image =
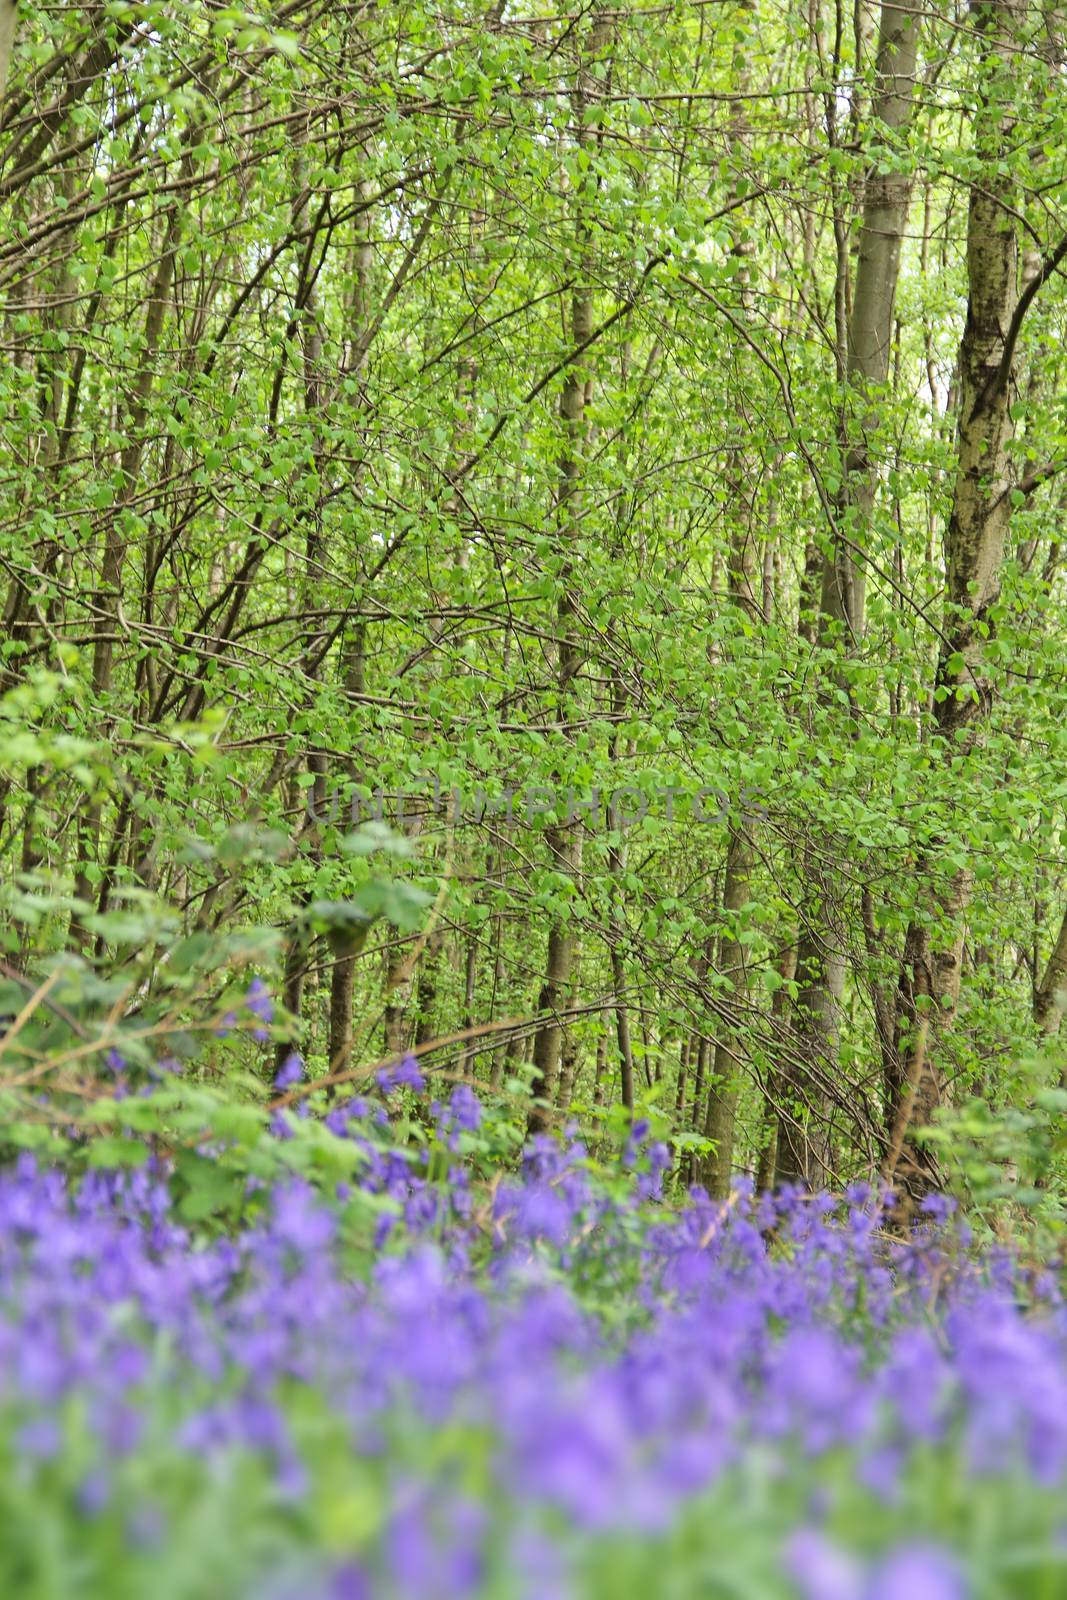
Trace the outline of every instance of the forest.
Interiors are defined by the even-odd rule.
[[[1061,1600],[1067,1588],[1067,786],[1067,12],[1049,0],[246,0],[0,0],[0,1591],[19,1600],[659,1600]]]

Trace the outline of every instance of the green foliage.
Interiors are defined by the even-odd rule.
[[[999,1107],[978,1096],[941,1112],[923,1137],[940,1152],[975,1217],[990,1225],[1023,1227],[1028,1234],[1035,1227],[1042,1248],[1061,1235],[1067,1212],[1067,1088],[1047,1086],[1048,1062],[1040,1057],[1026,1061],[1016,1075],[1011,1103]]]
[[[751,1167],[767,1136],[766,1096],[799,1118],[836,1178],[870,1175],[884,1156],[898,1106],[917,948],[941,954],[966,932],[960,1004],[930,1050],[941,1083],[1026,1118],[1011,1072],[1034,1042],[1033,1004],[1064,913],[1065,820],[1060,471],[1064,457],[1062,274],[1048,269],[1015,345],[995,581],[966,628],[944,594],[960,453],[960,348],[971,290],[965,206],[999,184],[1031,274],[1063,237],[1064,121],[1055,20],[1019,12],[1017,48],[991,51],[985,31],[923,14],[911,117],[892,126],[875,112],[881,82],[871,29],[845,27],[827,5],[795,16],[738,7],[504,16],[411,0],[364,17],[348,8],[178,7],[154,0],[55,10],[25,0],[1,139],[0,567],[6,584],[0,645],[0,938],[6,960],[36,982],[63,956],[62,1004],[78,1019],[132,1007],[184,1061],[190,1018],[222,1015],[241,963],[272,975],[309,1062],[351,1049],[356,1064],[509,1017],[516,1031],[473,1043],[463,1069],[492,1080],[543,1012],[561,1009],[577,1058],[549,1087],[590,1108],[619,1099],[623,1061],[614,1006],[625,1012],[639,1096],[658,1090],[680,1152],[708,1152],[705,1055],[721,1044],[738,1057],[735,1166]],[[858,382],[848,351],[866,196],[900,175],[911,184],[884,382]],[[823,605],[823,567],[845,557],[863,577],[865,616],[856,640]],[[807,935],[844,959],[843,992],[784,975]],[[543,998],[550,928],[582,945],[572,995]],[[750,828],[754,855],[741,898],[724,894],[731,839]],[[69,1048],[57,1015],[41,1007],[22,1044],[51,1053]],[[974,705],[974,736],[945,743],[939,707]],[[819,1040],[797,1008],[821,986],[834,1026]],[[1019,114],[994,151],[988,105]],[[870,469],[870,498],[855,493],[857,449]],[[550,795],[537,818],[513,794]]]

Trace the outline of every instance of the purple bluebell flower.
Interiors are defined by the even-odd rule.
[[[905,1521],[910,1468],[934,1464],[965,1497],[971,1474],[985,1476],[990,1516],[1025,1499],[1054,1528],[1067,1481],[1067,1311],[1056,1281],[1039,1282],[1011,1250],[966,1251],[929,1221],[909,1240],[887,1238],[874,1223],[879,1198],[754,1197],[739,1184],[728,1208],[698,1190],[649,1217],[633,1199],[664,1165],[660,1146],[645,1143],[634,1175],[601,1185],[580,1145],[538,1135],[515,1170],[490,1188],[480,1158],[423,1167],[418,1146],[398,1147],[365,1101],[341,1108],[348,1145],[311,1138],[270,1150],[245,1190],[246,1218],[223,1232],[173,1209],[167,1156],[135,1171],[90,1170],[77,1181],[25,1154],[0,1170],[0,1401],[21,1472],[48,1509],[57,1484],[84,1515],[129,1516],[140,1483],[159,1490],[161,1555],[185,1533],[167,1482],[241,1483],[254,1516],[275,1516],[279,1566],[263,1594],[328,1600],[335,1571],[325,1551],[285,1546],[286,1528],[313,1526],[322,1471],[371,1472],[383,1505],[380,1531],[369,1530],[350,1593],[458,1595],[483,1592],[501,1569],[525,1580],[527,1600],[581,1593],[587,1555],[684,1526],[696,1552],[710,1507],[745,1524],[800,1600],[961,1600],[969,1591],[964,1561],[916,1537]],[[439,1116],[454,1137],[475,1114],[476,1099],[454,1094]],[[863,1557],[838,1544],[844,1475]],[[321,1179],[269,1177],[279,1164],[323,1156]],[[206,1133],[196,1148],[202,1162],[231,1155],[221,1136]],[[491,1484],[472,1504],[458,1484]],[[755,1512],[744,1496],[751,1481],[763,1483]],[[297,1115],[279,1110],[275,1121],[291,1133]]]
[[[380,1069],[376,1075],[376,1079],[383,1092],[391,1092],[400,1088],[407,1088],[415,1092],[421,1092],[425,1086],[425,1080],[419,1068],[415,1056],[407,1055],[400,1061]]]
[[[293,1051],[286,1056],[274,1079],[274,1087],[279,1090],[286,1090],[302,1080],[304,1069],[303,1061],[299,1053]]]
[[[63,1436],[58,1420],[51,1415],[40,1415],[23,1424],[17,1431],[15,1437],[15,1448],[18,1453],[41,1460],[49,1460],[59,1456],[63,1446]]]
[[[863,1570],[859,1562],[842,1550],[817,1529],[808,1527],[799,1529],[788,1539],[784,1560],[786,1571],[796,1585],[803,1600],[864,1600]]]
[[[481,1119],[481,1104],[475,1092],[467,1085],[462,1083],[456,1085],[450,1098],[449,1111],[453,1127],[463,1131],[474,1131],[479,1127]]]
[[[324,1600],[372,1600],[373,1591],[370,1580],[365,1570],[354,1562],[346,1561],[337,1567],[331,1575]]]
[[[350,1118],[346,1107],[339,1106],[331,1109],[324,1119],[324,1125],[338,1137],[344,1138],[348,1136]]]
[[[273,1001],[262,979],[257,976],[252,979],[245,996],[244,1004],[257,1020],[257,1025],[252,1028],[253,1037],[261,1042],[270,1038],[269,1026],[273,1019],[274,1012]]]
[[[928,1545],[913,1545],[894,1551],[878,1565],[865,1592],[864,1600],[968,1600],[969,1590],[958,1563],[944,1550]]]

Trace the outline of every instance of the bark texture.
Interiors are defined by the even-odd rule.
[[[876,150],[865,178],[855,280],[846,330],[846,397],[841,416],[839,446],[844,467],[840,487],[832,499],[834,525],[818,582],[818,617],[812,634],[826,646],[842,637],[846,648],[853,648],[863,635],[865,604],[865,544],[876,493],[878,394],[887,381],[902,241],[907,225],[911,183],[907,172],[879,172],[883,154]],[[812,869],[812,891],[804,913],[797,960],[799,993],[795,1022],[807,1071],[787,1071],[783,1087],[795,1108],[779,1137],[778,1174],[781,1182],[817,1182],[825,1172],[825,1095],[819,1086],[836,1065],[846,959],[824,871]],[[893,146],[904,136],[911,120],[921,13],[917,0],[887,2],[881,8],[871,125],[877,144]],[[815,572],[809,569],[808,585],[815,588]]]
[[[14,47],[17,19],[17,0],[0,0],[0,109],[4,97],[9,67]]]
[[[564,444],[555,519],[567,558],[561,576],[561,588],[557,611],[557,717],[564,730],[569,719],[581,657],[570,551],[577,534],[575,501],[581,481],[587,404],[591,396],[591,377],[578,361],[567,370],[560,406]],[[543,1019],[534,1044],[534,1073],[530,1089],[537,1103],[532,1104],[527,1124],[531,1134],[544,1130],[550,1118],[549,1106],[556,1099],[560,1071],[562,1034],[560,1014],[570,989],[575,962],[575,935],[571,923],[559,920],[549,927],[545,974],[537,1006]],[[589,340],[593,327],[593,292],[588,259],[591,234],[590,220],[581,206],[576,221],[576,251],[579,265],[578,282],[571,295],[568,334],[572,349],[581,350]],[[608,41],[608,25],[601,17],[594,17],[572,101],[579,146],[589,137],[583,121],[589,86],[590,63],[598,57]],[[578,823],[568,818],[566,824],[546,831],[555,870],[572,879],[579,874],[581,862],[581,835]]]
[[[956,761],[973,748],[991,699],[982,664],[990,608],[998,597],[1011,509],[1013,361],[1019,301],[1016,190],[1008,160],[1014,119],[1013,97],[1004,90],[1012,82],[1014,45],[1022,10],[1001,0],[972,8],[982,48],[983,92],[974,138],[981,167],[969,193],[967,240],[968,310],[958,358],[960,397],[952,505],[945,533],[946,596],[943,635],[936,675],[934,723],[944,761]],[[900,987],[901,1047],[887,1095],[893,1122],[906,1095],[911,1108],[899,1163],[899,1177],[910,1193],[920,1193],[937,1181],[933,1157],[913,1135],[947,1098],[947,1036],[959,1002],[966,911],[971,892],[971,874],[965,867],[933,888],[938,926],[914,923],[908,931]],[[929,1039],[918,1021],[924,1014],[929,1017]]]

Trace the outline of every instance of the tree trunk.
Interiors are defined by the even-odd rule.
[[[779,1137],[779,1104],[782,1074],[776,1066],[771,1069],[765,1100],[756,1168],[757,1192],[764,1193],[773,1189],[776,1181]],[[796,946],[790,945],[782,953],[777,970],[782,982],[774,991],[771,1007],[772,1026],[776,1032],[783,1031],[791,1009],[791,1000],[788,986],[794,979],[797,960]]]
[[[330,1010],[330,1051],[331,1070],[340,1070],[350,1057],[353,1031],[353,1006],[356,960],[354,955],[337,958],[331,974]],[[370,303],[372,250],[369,227],[371,214],[366,210],[360,215],[354,244],[352,289],[349,307],[349,349],[366,351],[366,333],[370,326]],[[357,701],[365,693],[366,627],[361,619],[352,629],[341,651],[341,673],[345,690]],[[369,186],[364,178],[358,185],[359,198],[366,203],[369,196]],[[353,763],[352,776],[359,776],[357,764]],[[351,375],[359,376],[360,362]]]
[[[390,956],[387,963],[383,987],[385,1002],[383,1013],[383,1033],[384,1053],[391,1059],[398,1059],[404,1054],[406,1042],[406,1014],[411,994],[413,978],[408,968],[405,952],[402,946]]]
[[[747,992],[747,976],[744,946],[737,937],[737,919],[748,902],[753,845],[744,824],[730,833],[724,877],[723,906],[727,921],[720,943],[719,961],[720,971],[729,981],[735,1020],[733,1029],[721,1026],[715,1049],[704,1131],[715,1147],[705,1159],[702,1170],[705,1184],[712,1198],[725,1198],[728,1193],[733,1166],[733,1151],[741,1051],[741,1003]]]
[[[888,375],[901,247],[907,224],[911,179],[906,172],[878,170],[883,161],[879,155],[865,175],[856,271],[847,336],[847,374],[849,390],[841,431],[845,471],[835,511],[840,536],[836,535],[822,571],[821,614],[828,621],[845,623],[852,639],[859,640],[864,626],[865,572],[863,538],[873,508],[876,480],[870,437],[878,424],[878,390],[884,386]],[[881,6],[872,119],[879,141],[894,142],[906,130],[912,116],[918,43],[922,12],[918,0],[894,0]],[[851,414],[854,408],[862,413],[856,424]]]
[[[477,943],[474,935],[468,935],[465,952],[464,967],[464,989],[463,1028],[468,1030],[474,1027],[474,1004],[477,970]],[[464,1046],[459,1059],[459,1071],[464,1075],[471,1074],[475,1052],[474,1043],[469,1043]]]
[[[686,1034],[681,1043],[677,1078],[673,1121],[676,1128],[680,1129],[685,1115],[689,1067],[692,1041],[690,1035]]]
[[[558,1016],[569,990],[574,963],[575,943],[571,925],[560,920],[549,927],[545,978],[538,1003],[544,1019],[535,1042],[532,1095],[544,1103],[531,1105],[527,1127],[532,1134],[543,1130],[548,1121],[547,1106],[554,1101],[560,1068],[561,1031]],[[582,475],[586,409],[592,380],[578,361],[567,369],[560,406],[564,448],[555,514],[564,553],[578,535],[575,500]],[[561,575],[561,589],[557,609],[557,719],[565,729],[570,717],[581,653],[576,633],[577,607],[569,555]],[[593,329],[593,296],[589,260],[591,224],[581,206],[576,223],[578,282],[571,295],[568,335],[573,349],[582,350]],[[589,135],[583,120],[592,84],[588,63],[604,47],[608,26],[595,15],[572,99],[579,148]],[[550,850],[555,868],[573,878],[581,868],[581,837],[577,821],[568,818],[565,826],[547,829]]]
[[[976,119],[975,150],[981,169],[970,187],[967,232],[968,309],[959,354],[960,395],[954,488],[945,539],[946,577],[945,618],[936,676],[934,716],[936,734],[945,762],[956,761],[972,749],[991,699],[982,664],[990,610],[997,600],[1011,509],[1013,356],[1026,301],[1019,302],[1016,216],[1017,195],[1009,166],[1018,82],[1013,72],[1019,11],[1001,0],[974,6],[985,81]],[[900,988],[902,1023],[907,1032],[887,1096],[893,1126],[906,1099],[909,1109],[899,1166],[899,1178],[914,1196],[938,1181],[932,1155],[913,1137],[945,1099],[944,1042],[959,1000],[965,917],[972,877],[965,867],[935,892],[948,940],[917,921],[908,929]],[[929,1016],[929,1037],[918,1021]]]
[[[608,1048],[607,1017],[605,1012],[602,1016],[601,1029],[597,1041],[594,1073],[593,1096],[593,1105],[597,1108],[604,1106],[606,1091],[606,1072]]]
[[[565,1031],[561,1052],[561,1070],[557,1102],[559,1110],[565,1114],[569,1111],[572,1103],[579,1061],[579,1045],[578,1034],[570,1028]]]
[[[425,1044],[433,1038],[439,966],[443,949],[444,931],[439,925],[431,934],[418,965],[417,981],[415,988],[415,1024],[414,1041],[417,1046]]]
[[[0,112],[3,102],[10,63],[14,48],[17,19],[17,0],[0,0]]]
[[[847,325],[846,399],[841,418],[839,444],[844,464],[841,486],[833,502],[834,525],[828,550],[821,560],[818,619],[813,632],[820,642],[830,646],[843,631],[846,648],[854,647],[863,636],[865,603],[865,541],[876,489],[876,465],[870,442],[878,421],[877,396],[888,376],[901,246],[907,223],[911,179],[901,172],[879,172],[880,156],[866,174],[855,283]],[[798,952],[797,979],[801,991],[796,1012],[802,1057],[812,1064],[813,1074],[787,1073],[783,1086],[795,1105],[794,1119],[780,1140],[778,1181],[810,1181],[818,1164],[816,1145],[795,1121],[805,1121],[805,1105],[818,1117],[825,1104],[812,1079],[833,1070],[838,1050],[840,1002],[845,988],[846,962],[840,934],[830,913],[831,889],[820,870],[813,873]],[[921,12],[917,0],[886,1],[881,10],[872,121],[881,139],[894,140],[904,132],[911,118]],[[806,579],[813,588],[816,574],[809,567]]]
[[[624,999],[625,987],[625,971],[621,953],[614,943],[611,950],[611,962],[614,990],[614,1008],[616,1028],[616,1039],[620,1060],[620,1095],[624,1108],[632,1114],[634,1107],[634,1061],[630,1033],[628,1008]]]
[[[1064,993],[1067,988],[1067,910],[1061,921],[1058,935],[1039,984],[1034,994],[1033,1009],[1034,1020],[1041,1035],[1046,1038],[1053,1038],[1059,1031],[1066,997]]]

